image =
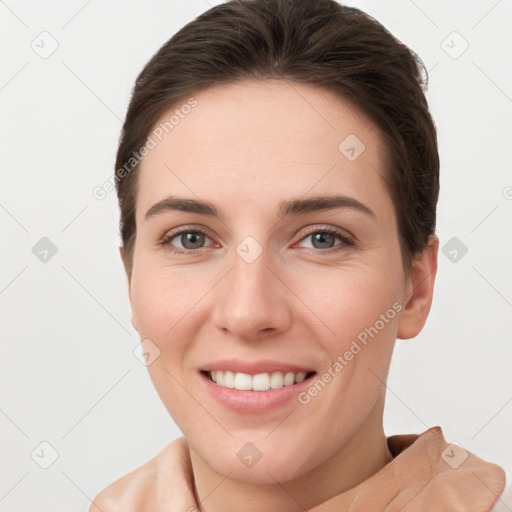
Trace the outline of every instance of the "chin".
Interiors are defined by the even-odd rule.
[[[309,454],[296,444],[286,446],[282,439],[268,440],[262,439],[251,442],[248,437],[228,439],[226,443],[212,442],[205,442],[203,437],[196,446],[196,452],[210,468],[220,475],[225,476],[229,475],[229,479],[260,485],[274,485],[278,482],[283,483],[298,478],[311,469],[312,462],[308,463],[314,454]],[[212,445],[216,447],[215,451],[212,450]]]
[[[230,479],[248,483],[255,485],[275,485],[276,482],[283,483],[293,480],[301,476],[303,473],[298,471],[296,467],[290,467],[296,463],[295,457],[291,456],[286,460],[276,459],[264,461],[261,459],[252,467],[242,467],[242,464],[227,460],[213,468],[217,473],[224,475],[229,475]]]

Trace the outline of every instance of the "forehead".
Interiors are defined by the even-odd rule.
[[[137,203],[138,215],[142,215],[153,203],[170,194],[193,196],[198,195],[207,200],[239,201],[246,206],[256,201],[262,205],[281,200],[285,196],[339,192],[366,197],[384,189],[380,176],[384,171],[384,147],[375,124],[361,111],[338,95],[321,87],[284,80],[263,80],[219,85],[192,95],[193,102],[186,98],[164,113],[154,127],[151,135],[156,146],[143,158],[139,172]]]

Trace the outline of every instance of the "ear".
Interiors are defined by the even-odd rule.
[[[398,327],[397,337],[403,339],[409,339],[418,335],[421,331],[427,319],[432,304],[434,283],[437,271],[437,260],[439,244],[439,238],[435,235],[430,235],[427,247],[414,259],[411,273],[406,282],[405,306],[400,315]]]
[[[118,247],[125,271],[127,279],[128,287],[128,292],[131,310],[131,321],[132,325],[136,331],[138,331],[138,327],[133,310],[131,292],[131,267],[126,259],[123,245]]]

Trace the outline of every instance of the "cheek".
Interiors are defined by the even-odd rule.
[[[179,332],[187,323],[188,318],[194,314],[194,308],[208,292],[212,285],[209,281],[198,277],[197,272],[188,272],[170,267],[166,268],[156,267],[152,269],[148,266],[132,278],[132,311],[139,325],[141,337],[147,337],[161,342],[179,337]]]
[[[385,380],[389,366],[396,338],[399,314],[402,307],[398,300],[400,276],[397,272],[395,280],[392,266],[385,275],[379,266],[360,266],[328,273],[322,278],[319,272],[315,279],[306,278],[303,282],[301,291],[304,295],[308,291],[311,300],[309,304],[323,322],[315,332],[325,334],[317,336],[329,357],[324,372],[317,378],[326,383],[327,392],[320,391],[324,399],[318,401],[316,407],[326,415],[340,407],[343,411],[352,410],[351,421],[354,425],[367,414],[381,390],[381,381]],[[332,421],[341,425],[345,420],[342,413]],[[316,396],[316,390],[311,390],[310,396]],[[318,389],[324,389],[323,384],[319,382]]]
[[[132,310],[139,327],[140,339],[150,339],[160,350],[159,355],[147,368],[153,384],[166,408],[180,428],[186,428],[187,423],[197,412],[197,406],[185,389],[188,385],[183,370],[183,363],[192,339],[195,335],[194,329],[197,325],[189,323],[195,311],[194,306],[198,301],[201,290],[197,280],[193,283],[181,272],[181,276],[176,269],[148,266],[142,270],[141,265],[132,280]]]
[[[392,268],[384,275],[380,266],[360,266],[339,270],[331,269],[322,276],[321,271],[313,278],[308,277],[301,285],[301,296],[311,298],[308,304],[321,320],[321,325],[311,316],[315,326],[316,338],[327,355],[326,364],[319,378],[318,389],[324,389],[323,382],[327,390],[315,406],[320,414],[328,415],[338,408],[352,411],[351,422],[355,425],[368,413],[381,390],[381,384],[386,378],[396,338],[401,305],[398,301],[399,293],[399,277],[394,280]],[[333,420],[341,429],[346,420],[342,415]],[[316,400],[316,390],[310,389],[305,399]]]
[[[383,337],[396,327],[399,291],[398,280],[394,278],[392,272],[383,274],[382,270],[368,266],[361,266],[357,268],[331,269],[301,276],[301,281],[297,280],[297,284],[300,288],[298,295],[304,298],[305,304],[316,316],[323,326],[331,347],[330,354],[334,350],[343,350],[344,346],[352,340],[359,338],[363,340],[369,329],[375,335],[375,327]]]

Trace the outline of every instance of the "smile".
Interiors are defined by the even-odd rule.
[[[261,373],[253,375],[245,373],[229,371],[214,370],[206,372],[208,377],[219,386],[233,389],[249,391],[266,391],[270,389],[277,389],[299,383],[312,376],[315,372],[286,372],[276,371],[269,373]]]

